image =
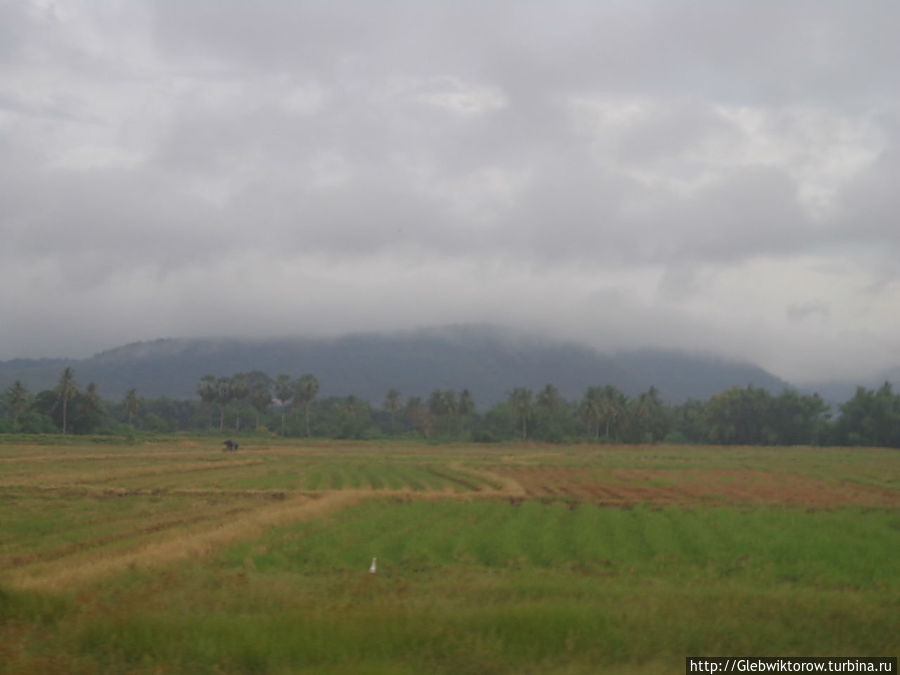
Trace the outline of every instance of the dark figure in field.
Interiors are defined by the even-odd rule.
[[[223,451],[236,451],[240,445],[238,443],[233,441],[229,439],[224,442],[225,447]]]

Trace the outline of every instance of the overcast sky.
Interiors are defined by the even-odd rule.
[[[864,376],[900,361],[900,3],[861,1],[454,1],[0,0],[0,357],[84,356],[131,341],[184,336],[281,336],[488,322],[585,342],[604,349],[658,345],[746,358],[793,382]]]

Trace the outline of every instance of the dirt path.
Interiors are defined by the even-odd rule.
[[[80,556],[31,565],[16,570],[7,577],[10,582],[21,588],[52,590],[61,590],[79,584],[92,582],[107,575],[133,568],[154,567],[184,558],[207,556],[231,544],[257,536],[265,528],[322,517],[359,503],[367,496],[354,490],[329,493],[320,498],[296,497],[274,505],[265,506],[226,522],[220,521],[214,525],[192,529],[163,540],[146,543],[130,550],[121,552],[98,551]]]

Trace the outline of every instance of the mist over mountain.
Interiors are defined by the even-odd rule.
[[[819,393],[827,401],[833,403],[844,403],[855,395],[857,388],[876,389],[888,382],[894,385],[900,385],[900,367],[894,367],[856,381],[831,380],[814,382],[803,385],[802,390]]]
[[[222,2],[218,0],[112,2],[0,1],[0,177],[0,263],[10,283],[0,293],[0,359],[90,355],[108,347],[161,337],[330,336],[487,321],[589,345],[607,355],[638,346],[728,355],[797,383],[864,379],[900,364],[900,233],[896,215],[900,209],[900,89],[897,85],[899,2],[550,2]],[[156,391],[191,393],[158,373]],[[322,372],[334,392],[356,385]],[[728,382],[763,381],[746,370],[724,378]],[[2,365],[40,377],[42,364]],[[682,377],[692,387],[700,363],[693,359]],[[606,375],[593,356],[584,363],[589,376]],[[89,381],[95,363],[78,361],[79,378]],[[179,341],[167,348],[204,350]]]
[[[198,381],[205,374],[224,376],[258,369],[274,377],[283,373],[295,377],[311,372],[320,380],[320,397],[355,395],[379,405],[391,387],[406,395],[426,396],[435,389],[470,390],[480,408],[501,401],[515,387],[539,388],[552,382],[568,400],[580,398],[588,386],[612,384],[631,397],[656,385],[665,401],[678,402],[690,398],[704,399],[733,385],[753,384],[777,393],[790,385],[753,364],[728,361],[712,356],[650,350],[604,354],[585,346],[513,333],[495,327],[465,325],[397,333],[352,334],[334,338],[288,338],[261,340],[213,339],[162,339],[125,345],[79,360],[51,359],[0,361],[0,386],[6,387],[18,378],[34,392],[53,387],[63,367],[72,366],[79,384],[96,383],[103,397],[116,400],[132,387],[145,397],[195,398]]]

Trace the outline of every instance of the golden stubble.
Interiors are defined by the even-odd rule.
[[[159,541],[148,542],[130,550],[118,552],[100,551],[73,559],[69,558],[27,566],[10,574],[8,581],[21,588],[59,591],[98,580],[106,576],[134,568],[152,568],[183,559],[208,556],[236,542],[257,537],[266,528],[323,517],[358,503],[364,498],[361,494],[348,491],[330,493],[317,498],[306,496],[293,497],[276,504],[262,507],[229,520],[190,529]]]
[[[98,470],[84,471],[9,473],[0,479],[0,486],[50,488],[60,486],[93,485],[138,479],[165,477],[199,473],[220,472],[264,464],[262,460],[253,459],[241,461],[226,462],[218,461],[172,463],[161,466],[141,466],[122,468],[103,468]]]

